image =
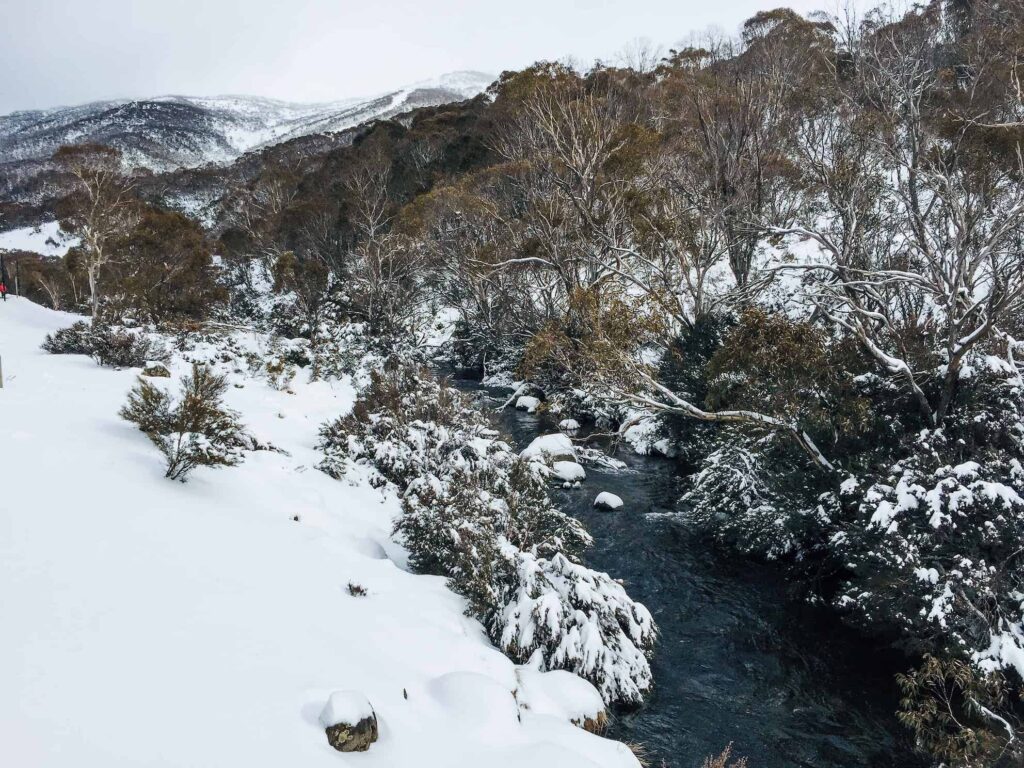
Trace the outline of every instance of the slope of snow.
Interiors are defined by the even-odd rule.
[[[0,391],[0,603],[0,765],[22,768],[140,766],[276,768],[355,765],[371,767],[637,766],[626,746],[590,735],[566,722],[582,704],[575,700],[530,711],[516,707],[517,667],[488,644],[480,625],[464,616],[464,604],[437,579],[404,571],[404,554],[388,537],[398,505],[367,486],[334,481],[313,468],[319,457],[314,448],[319,423],[350,408],[355,393],[347,383],[293,383],[291,395],[243,374],[233,374],[228,400],[255,434],[288,452],[247,453],[244,465],[215,471],[201,468],[184,484],[164,480],[162,459],[144,436],[116,415],[138,371],[104,369],[82,356],[49,356],[37,348],[44,335],[77,319],[15,298],[0,306],[0,347],[5,385]],[[332,691],[353,691],[366,697],[379,717],[380,739],[366,754],[343,756],[331,749],[317,720]],[[170,364],[177,377],[186,370],[183,360]],[[349,583],[365,588],[365,597],[349,593]]]
[[[51,257],[62,257],[78,242],[77,238],[66,234],[61,230],[58,221],[48,221],[37,227],[27,227],[0,232],[0,250],[27,251]]]

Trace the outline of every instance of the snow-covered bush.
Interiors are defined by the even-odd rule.
[[[438,382],[416,366],[393,361],[376,372],[350,415],[324,426],[321,433],[322,469],[338,478],[355,462],[373,467],[378,484],[392,486],[401,494],[403,511],[395,530],[418,570],[447,576],[453,589],[468,599],[470,612],[482,621],[495,643],[516,660],[525,662],[538,652],[544,669],[570,669],[594,683],[608,702],[638,703],[652,683],[647,658],[655,637],[654,622],[644,607],[631,601],[618,583],[579,564],[579,556],[591,539],[580,523],[556,508],[547,494],[545,475],[536,464],[518,456],[458,392]]]
[[[47,335],[41,347],[44,351],[54,354],[81,354],[88,355],[92,353],[93,347],[93,336],[91,323],[83,320]]]
[[[822,538],[834,515],[835,500],[831,494],[816,494],[810,482],[815,478],[802,471],[802,466],[790,467],[770,438],[754,442],[732,435],[730,440],[723,440],[705,459],[699,472],[690,478],[691,486],[682,498],[687,517],[719,542],[748,554],[753,553],[772,559],[808,551]]]
[[[101,365],[118,368],[143,367],[148,360],[161,359],[165,357],[164,351],[143,334],[104,325],[94,325],[92,335],[92,356]]]
[[[594,571],[559,554],[546,558],[506,547],[505,556],[515,570],[502,595],[500,610],[491,615],[488,625],[492,638],[507,654],[523,663],[540,649],[546,669],[567,669],[588,680],[598,688],[606,702],[639,704],[653,683],[647,656],[654,646],[656,631],[653,619],[645,607],[629,598],[624,588],[607,574]]]
[[[234,466],[242,462],[242,449],[252,443],[248,440],[236,413],[224,407],[221,400],[227,386],[224,376],[216,375],[203,366],[193,365],[192,373],[182,379],[180,398],[176,404],[168,393],[144,379],[140,379],[129,395],[128,401],[119,413],[123,418],[136,424],[158,448],[167,460],[166,477],[183,481],[189,472],[199,466]]]
[[[79,321],[70,326],[47,335],[42,345],[42,349],[53,354],[89,354],[101,365],[118,368],[141,367],[149,360],[165,360],[166,355],[163,349],[144,334],[116,327],[100,322]]]

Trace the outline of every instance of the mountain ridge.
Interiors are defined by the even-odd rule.
[[[307,135],[336,132],[417,108],[464,100],[482,92],[495,78],[483,72],[457,71],[367,97],[351,97],[326,102],[306,103],[285,101],[261,96],[225,95],[200,97],[169,94],[141,99],[115,99],[41,110],[20,111],[0,116],[0,164],[36,163],[46,160],[62,144],[91,142],[112,145],[123,151],[128,164],[159,172],[231,162],[247,152]]]

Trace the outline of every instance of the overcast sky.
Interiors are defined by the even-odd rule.
[[[254,94],[296,101],[320,101],[372,94],[455,70],[473,69],[495,74],[543,59],[611,60],[629,41],[644,37],[667,47],[710,26],[732,32],[754,12],[784,4],[760,0],[447,0],[83,0],[0,0],[0,113],[115,98],[179,94],[193,95]],[[835,6],[833,0],[793,0],[786,4],[801,12]]]

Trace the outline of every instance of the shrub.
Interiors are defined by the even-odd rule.
[[[96,322],[79,321],[70,326],[47,335],[42,345],[42,349],[53,354],[89,354],[101,365],[118,368],[143,367],[148,360],[162,360],[167,358],[165,352],[144,335]]]
[[[351,415],[328,424],[321,430],[322,470],[340,478],[354,462],[374,468],[377,484],[393,486],[401,495],[403,512],[395,528],[416,570],[447,576],[452,588],[467,599],[470,613],[480,619],[494,642],[511,657],[523,663],[538,653],[544,669],[569,669],[596,684],[607,702],[638,703],[652,683],[647,659],[656,631],[648,610],[632,601],[617,582],[580,564],[578,558],[591,539],[579,522],[556,508],[547,493],[545,479],[536,466],[518,456],[478,412],[469,406],[459,393],[439,383],[413,365],[393,362],[373,374]]]
[[[966,768],[980,768],[1000,764],[1018,764],[1024,753],[1013,734],[1020,722],[1012,722],[994,713],[1006,710],[1008,688],[1000,674],[982,676],[967,663],[955,660],[944,660],[928,655],[918,668],[897,677],[902,696],[898,716],[902,723],[912,730],[921,749],[950,765]]]
[[[141,379],[129,394],[128,403],[119,411],[122,418],[135,423],[157,447],[167,460],[166,477],[184,481],[188,473],[199,466],[217,467],[238,465],[242,460],[242,448],[251,445],[235,413],[223,407],[222,398],[227,386],[225,378],[213,373],[205,367],[193,364],[192,374],[182,379],[180,399],[175,404],[169,395],[149,382]]]
[[[706,457],[700,470],[690,478],[690,488],[682,498],[687,517],[721,544],[732,547],[746,554],[757,554],[770,559],[805,553],[825,539],[836,511],[834,494],[827,493],[818,476],[807,472],[801,462],[793,462],[792,451],[774,435],[755,440],[734,434],[727,434],[714,442],[717,447]]]
[[[121,329],[116,329],[105,325],[93,329],[91,354],[100,365],[119,368],[143,367],[147,361],[164,357],[164,353],[145,336]]]
[[[746,757],[739,757],[730,763],[732,756],[732,744],[729,744],[719,755],[706,757],[703,762],[701,768],[748,768],[748,762]]]
[[[41,347],[44,351],[54,354],[81,354],[88,355],[93,353],[93,334],[91,324],[87,321],[77,321],[73,325],[58,330],[51,334],[47,335]]]

